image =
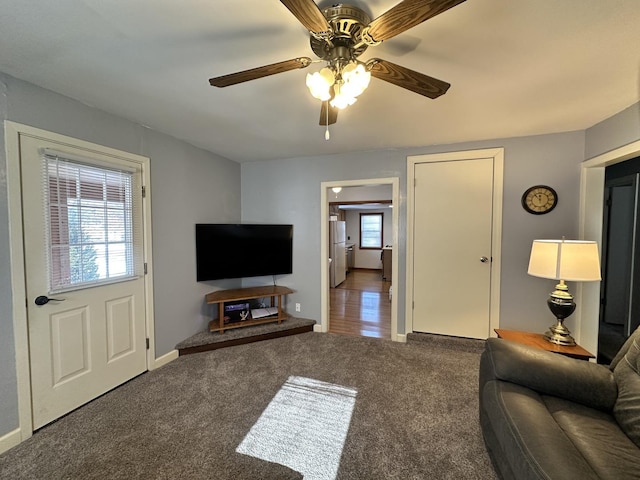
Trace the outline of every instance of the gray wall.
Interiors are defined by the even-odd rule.
[[[640,139],[640,102],[631,106],[595,125],[586,130],[585,147],[585,160],[636,141]]]
[[[242,164],[242,221],[257,222],[292,223],[294,227],[293,275],[278,277],[278,283],[292,288],[297,292],[287,296],[287,309],[292,312],[294,303],[301,303],[300,316],[320,321],[321,302],[320,293],[320,250],[321,246],[320,229],[321,214],[320,201],[320,183],[324,181],[357,180],[371,178],[400,177],[401,191],[400,205],[393,208],[400,208],[399,242],[401,255],[400,262],[403,266],[406,241],[406,194],[403,187],[406,182],[406,158],[394,151],[379,151],[364,153],[247,163]],[[404,290],[403,269],[399,283]],[[400,318],[404,318],[404,306],[402,305]]]
[[[526,275],[531,242],[536,238],[576,238],[578,227],[579,177],[580,163],[584,158],[584,131],[558,134],[505,139],[412,149],[403,149],[248,163],[242,164],[242,221],[268,221],[294,224],[294,273],[278,280],[297,291],[287,299],[289,304],[302,303],[302,316],[320,321],[320,182],[387,177],[400,177],[399,232],[399,283],[397,290],[400,299],[405,297],[406,224],[406,156],[484,148],[505,147],[503,213],[501,315],[501,327],[526,330],[543,331],[553,322],[545,302],[554,283]],[[539,216],[529,215],[521,207],[521,195],[528,187],[540,183],[549,184],[557,190],[559,197],[558,207],[550,214]],[[400,334],[405,332],[405,305],[400,301],[398,320]],[[447,199],[442,199],[445,212]]]
[[[240,221],[240,165],[129,121],[87,106],[68,98],[0,73],[0,119],[13,121],[110,147],[151,157],[151,180],[150,191],[152,202],[155,328],[157,357],[171,351],[178,342],[205,328],[210,313],[204,304],[204,293],[224,287],[225,283],[207,284],[195,282],[194,223]],[[3,133],[0,137],[0,305],[0,417],[0,436],[18,427],[18,418],[9,257],[9,239],[7,213],[6,168]]]
[[[240,286],[238,281],[196,282],[195,223],[223,223],[240,221],[240,165],[235,162],[228,161],[163,134],[146,130],[144,154],[151,158],[151,186],[153,230],[154,310],[156,334],[156,356],[172,351],[177,343],[204,329],[214,314],[212,306],[206,305],[204,298],[205,294],[215,290]]]

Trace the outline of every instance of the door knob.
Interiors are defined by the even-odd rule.
[[[487,263],[489,260],[486,256],[482,256],[480,259],[481,262],[483,263]]]
[[[46,304],[50,301],[63,301],[66,299],[60,299],[50,298],[46,296],[37,296],[34,301],[36,305],[41,306]]]

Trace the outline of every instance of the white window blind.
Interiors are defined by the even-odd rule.
[[[383,213],[360,213],[360,248],[364,249],[368,248],[375,249],[381,249],[383,241]]]
[[[139,195],[134,195],[134,191],[140,192],[134,172],[123,169],[104,167],[62,157],[44,152],[43,161],[45,212],[48,252],[49,287],[51,292],[67,291],[94,285],[129,279],[138,276],[141,262],[136,262],[140,251],[136,246],[136,240],[141,237],[138,227],[141,209]]]

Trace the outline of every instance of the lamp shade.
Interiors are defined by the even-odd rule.
[[[601,275],[597,242],[592,241],[570,240],[534,240],[531,251],[528,274],[533,276],[557,280],[574,281],[596,281],[601,280]]]

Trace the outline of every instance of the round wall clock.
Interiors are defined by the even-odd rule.
[[[529,213],[539,215],[548,213],[556,207],[558,200],[557,192],[551,187],[544,185],[537,185],[529,188],[524,192],[521,199],[523,208]]]

